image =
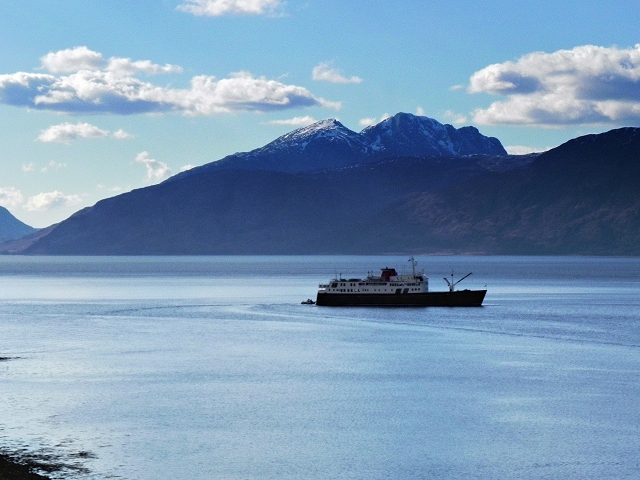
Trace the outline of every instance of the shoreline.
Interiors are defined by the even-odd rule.
[[[25,450],[12,450],[0,448],[0,480],[52,480],[51,474],[68,474],[75,478],[79,474],[86,474],[91,473],[89,469],[82,465],[81,460],[94,457],[90,452],[79,452],[70,456],[78,460],[76,462],[69,458],[64,458],[54,453],[42,452],[29,453]]]
[[[0,480],[52,480],[47,474],[74,467],[55,460],[55,456],[45,454],[23,453],[7,450],[0,448]],[[4,355],[0,357],[0,362],[4,362],[19,359],[20,357]],[[78,456],[89,456],[90,454],[82,452]],[[44,472],[46,473],[37,473],[37,471]]]
[[[51,480],[50,477],[35,472],[36,470],[53,471],[57,470],[56,466],[43,463],[32,458],[21,458],[17,455],[8,454],[4,452],[0,454],[0,480]]]

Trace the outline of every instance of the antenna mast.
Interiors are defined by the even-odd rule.
[[[412,268],[412,274],[414,278],[416,274],[415,272],[415,268],[417,264],[417,261],[415,261],[413,256],[412,255],[408,261],[411,262]]]

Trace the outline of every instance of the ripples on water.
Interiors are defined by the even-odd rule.
[[[245,257],[35,258],[0,257],[0,358],[1,385],[0,442],[5,448],[52,453],[91,471],[72,473],[77,478],[161,479],[262,478],[444,479],[639,478],[637,427],[640,361],[640,259],[516,257],[443,257],[417,258],[429,277],[432,289],[445,289],[444,275],[474,273],[461,288],[489,288],[484,308],[354,309],[299,305],[302,300],[314,296],[317,285],[340,273],[351,278],[385,266],[409,270],[405,257]]]

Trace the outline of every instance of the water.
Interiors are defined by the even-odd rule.
[[[299,304],[336,273],[352,276],[385,266],[408,270],[406,258],[388,257],[21,258],[0,256],[0,357],[11,357],[0,363],[0,447],[52,453],[89,471],[63,472],[60,478],[148,480],[169,479],[537,479],[640,478],[640,435],[640,259],[503,257],[442,257],[418,258],[430,278],[431,289],[445,289],[444,276],[474,272],[460,287],[489,289],[483,308],[378,309],[317,307]]]

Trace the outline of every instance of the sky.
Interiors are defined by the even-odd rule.
[[[583,2],[578,0],[522,2],[499,0],[159,0],[0,0],[0,204],[22,221],[34,227],[46,227],[99,200],[160,182],[183,170],[218,160],[229,154],[255,149],[294,129],[322,119],[336,118],[355,132],[401,111],[426,116],[457,126],[474,125],[485,135],[498,137],[511,154],[546,150],[581,135],[602,132],[623,126],[640,126],[640,1]]]

